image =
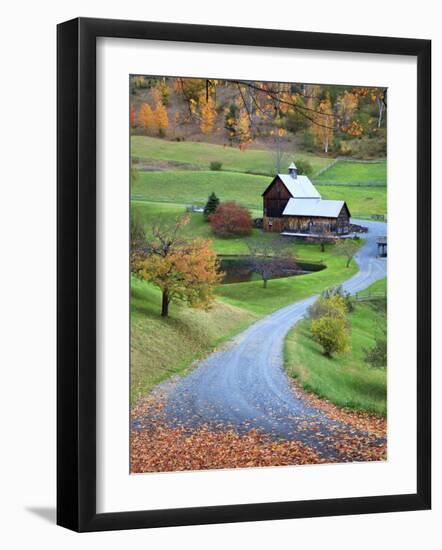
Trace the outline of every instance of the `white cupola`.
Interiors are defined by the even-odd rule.
[[[294,162],[293,162],[289,165],[288,170],[288,172],[290,176],[294,179],[296,179],[298,174],[297,173],[297,168]]]

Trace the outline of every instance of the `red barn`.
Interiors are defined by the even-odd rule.
[[[292,162],[289,168],[288,174],[277,174],[263,194],[263,230],[268,231],[306,235],[322,234],[326,232],[336,236],[349,234],[350,224],[350,212],[345,202],[341,200],[323,200],[320,194],[307,176],[297,174],[296,165]]]

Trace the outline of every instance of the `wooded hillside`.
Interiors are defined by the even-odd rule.
[[[130,121],[133,134],[164,138],[171,141],[191,141],[211,143],[243,149],[268,149],[274,152],[276,166],[282,163],[285,152],[293,149],[328,156],[345,156],[364,159],[381,158],[386,155],[386,129],[387,107],[386,90],[381,88],[290,83],[277,83],[179,78],[133,75],[130,79],[130,98],[131,102]]]

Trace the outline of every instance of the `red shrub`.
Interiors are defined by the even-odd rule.
[[[250,235],[252,230],[252,219],[249,210],[243,207],[237,203],[232,201],[233,202],[224,202],[219,205],[214,213],[209,216],[209,221],[213,231],[218,237],[243,236]]]

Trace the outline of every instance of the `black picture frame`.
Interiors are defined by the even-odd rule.
[[[57,524],[79,532],[249,521],[417,510],[429,509],[431,504],[431,431],[430,326],[431,174],[431,40],[334,34],[148,22],[80,18],[58,24],[57,99],[58,218],[57,311],[58,318],[57,357]],[[96,271],[96,41],[97,37],[108,37],[270,47],[413,56],[417,58],[417,183],[419,190],[417,197],[417,358],[417,493],[367,497],[217,506],[107,513],[96,512]]]

